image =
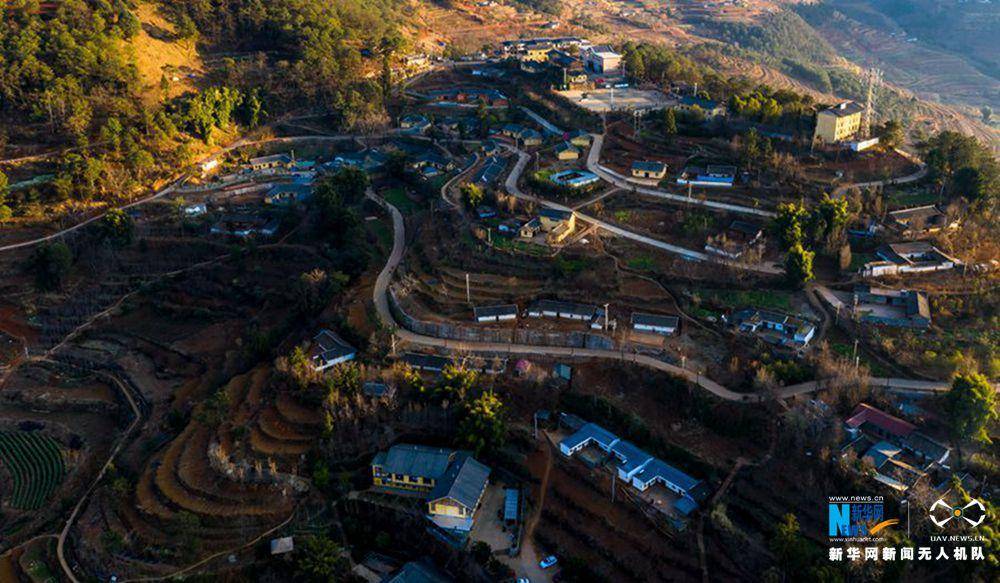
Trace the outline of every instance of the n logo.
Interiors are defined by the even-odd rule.
[[[830,537],[851,536],[852,532],[850,519],[851,513],[850,508],[850,504],[835,504],[831,503],[828,505],[829,511],[829,530],[828,534]]]

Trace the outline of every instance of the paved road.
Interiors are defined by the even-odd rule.
[[[604,134],[592,134],[593,142],[586,161],[587,169],[600,177],[604,180],[622,188],[630,190],[646,195],[683,203],[703,206],[720,210],[769,218],[777,215],[773,212],[755,208],[709,200],[704,200],[671,193],[661,189],[641,185],[631,181],[626,177],[603,166],[599,163],[604,138]]]
[[[390,211],[393,223],[393,247],[385,265],[377,278],[373,291],[373,298],[378,316],[383,324],[393,329],[400,340],[416,345],[431,347],[453,352],[497,354],[576,358],[600,358],[634,363],[684,378],[724,400],[750,403],[762,401],[768,397],[762,395],[738,393],[727,388],[695,371],[682,368],[646,355],[634,354],[623,351],[500,343],[459,341],[416,334],[397,325],[390,310],[388,298],[388,288],[395,270],[401,261],[405,251],[405,229],[402,214],[394,207],[370,191],[367,196]],[[871,378],[872,385],[884,387],[894,390],[925,392],[938,392],[947,390],[948,382],[917,381],[906,379]],[[783,398],[801,395],[833,387],[829,379],[803,383],[786,387],[778,391],[778,397]]]
[[[693,260],[721,264],[769,275],[779,275],[783,273],[783,269],[772,263],[751,264],[727,261],[717,256],[675,245],[644,235],[631,231],[616,225],[577,211],[576,213],[579,218],[615,235],[649,246]],[[503,144],[509,149],[513,150],[518,156],[518,161],[506,179],[505,186],[506,190],[515,197],[533,202],[542,206],[559,210],[572,211],[570,207],[533,196],[523,192],[518,185],[518,181],[525,168],[530,160],[530,155],[509,145]]]

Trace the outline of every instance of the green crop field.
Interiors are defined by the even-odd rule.
[[[34,432],[0,432],[0,463],[12,477],[13,485],[9,502],[12,507],[25,510],[35,510],[44,505],[62,481],[65,471],[63,458],[58,445],[53,438]]]

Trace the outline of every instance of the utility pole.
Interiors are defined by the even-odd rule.
[[[612,504],[615,502],[616,492],[616,487],[617,471],[613,469],[612,474],[611,500]]]
[[[471,303],[470,279],[470,277],[469,272],[465,274],[466,285],[467,299],[467,303]]]
[[[537,409],[533,414],[533,438],[537,440],[538,425],[537,420]]]
[[[606,332],[608,328],[609,324],[609,303],[605,303],[604,306],[605,313],[604,326],[604,331]]]

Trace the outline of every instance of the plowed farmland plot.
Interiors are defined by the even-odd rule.
[[[0,465],[10,474],[13,486],[8,498],[4,501],[14,508],[21,510],[32,510],[40,508],[52,495],[63,479],[65,468],[59,446],[52,438],[35,432],[0,432]]]

